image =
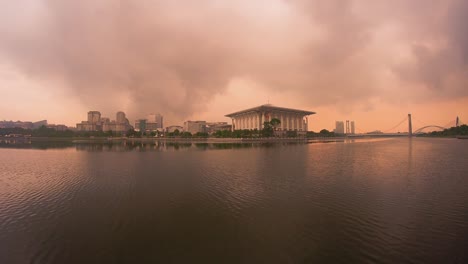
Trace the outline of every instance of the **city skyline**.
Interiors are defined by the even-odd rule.
[[[156,111],[164,115],[166,125],[180,125],[187,120],[229,121],[224,114],[268,103],[279,106],[306,109],[317,112],[309,121],[309,130],[334,129],[336,120],[356,120],[356,131],[387,130],[411,112],[416,126],[420,123],[443,126],[458,116],[465,122],[468,118],[468,33],[464,24],[468,3],[462,0],[434,1],[429,6],[423,0],[407,1],[332,1],[272,0],[267,3],[260,1],[237,1],[233,3],[214,1],[175,3],[170,1],[157,3],[117,3],[113,1],[94,2],[12,1],[5,4],[0,12],[0,91],[4,99],[0,105],[0,120],[19,120],[30,121],[47,119],[51,123],[74,126],[89,109],[98,109],[105,116],[111,116],[118,110],[125,111],[132,121]]]

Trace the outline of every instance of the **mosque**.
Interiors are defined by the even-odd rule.
[[[239,111],[224,116],[229,117],[232,119],[233,130],[239,130],[248,129],[250,130],[255,129],[262,130],[264,122],[270,121],[273,117],[279,119],[281,122],[277,129],[284,131],[308,131],[308,116],[316,113],[314,112],[275,106],[270,104],[267,104]]]

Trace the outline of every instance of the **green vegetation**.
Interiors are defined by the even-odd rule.
[[[334,132],[331,132],[325,129],[323,129],[318,133],[317,133],[313,131],[309,131],[307,132],[307,136],[308,138],[323,137],[334,137],[336,136]]]
[[[435,131],[428,133],[426,133],[418,136],[443,137],[453,137],[463,135],[463,136],[468,135],[468,126],[466,125],[462,125],[458,127],[452,127],[448,129],[444,129],[443,131]]]
[[[85,138],[114,137],[126,136],[131,138],[154,137],[164,136],[170,138],[206,138],[210,137],[221,138],[258,138],[273,137],[275,136],[293,138],[300,136],[297,131],[279,131],[278,128],[281,123],[280,119],[272,118],[272,120],[268,122],[264,122],[264,128],[260,130],[256,129],[250,130],[246,129],[233,131],[227,130],[220,130],[210,135],[205,132],[200,132],[193,135],[189,132],[182,132],[178,130],[164,134],[156,131],[152,132],[141,132],[130,129],[124,134],[113,131],[104,132],[100,131],[73,131],[69,130],[63,131],[57,131],[54,129],[43,126],[37,129],[9,128],[0,128],[0,136],[4,136],[12,134],[23,135],[29,135],[33,137],[62,137],[66,138],[79,137]],[[460,127],[448,129],[441,132],[433,132],[426,135],[428,136],[445,136],[468,135],[468,129],[466,125]],[[308,131],[306,135],[307,138],[324,137],[334,137],[335,133],[324,129],[319,132]]]
[[[75,132],[74,132],[70,130],[60,131],[56,131],[56,130],[52,128],[48,128],[45,126],[41,126],[40,128],[31,130],[32,129],[14,128],[0,128],[0,135],[2,136],[11,135],[9,134],[29,135],[35,137],[71,137],[75,136]]]

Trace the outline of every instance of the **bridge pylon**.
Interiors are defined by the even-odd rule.
[[[411,115],[409,112],[408,117],[408,133],[409,137],[412,137],[412,124]]]

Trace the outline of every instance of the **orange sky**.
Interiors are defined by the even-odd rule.
[[[354,120],[359,133],[376,129],[385,131],[398,123],[409,113],[413,114],[415,127],[426,125],[445,125],[458,115],[462,121],[468,120],[468,30],[465,24],[468,11],[468,2],[463,0],[407,1],[320,0],[218,1],[212,0],[190,1],[82,1],[27,0],[6,2],[0,11],[0,93],[3,99],[0,105],[0,120],[35,120],[48,119],[50,123],[74,124],[85,119],[87,110],[100,110],[104,116],[114,118],[116,111],[124,110],[132,121],[157,111],[165,116],[165,125],[181,124],[185,120],[229,121],[225,114],[269,102],[278,106],[305,109],[318,112],[309,119],[311,130],[333,129],[335,120]],[[405,131],[405,125],[395,130]]]

